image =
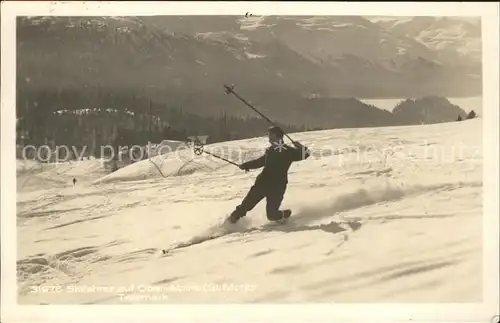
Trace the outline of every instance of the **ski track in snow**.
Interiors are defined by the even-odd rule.
[[[311,148],[314,156],[291,166],[288,189],[283,205],[295,212],[285,225],[267,225],[264,200],[237,225],[230,228],[221,223],[245,195],[259,171],[247,173],[209,156],[189,156],[189,151],[184,151],[182,160],[159,156],[154,159],[157,168],[148,160],[137,163],[105,176],[94,160],[40,170],[34,166],[19,173],[18,178],[26,184],[18,188],[17,210],[18,228],[17,278],[20,304],[94,304],[240,302],[452,302],[480,301],[482,293],[482,192],[481,119],[456,123],[401,127],[330,130],[291,135]],[[222,146],[243,148],[249,157],[266,145],[265,137],[206,146],[207,150]],[[36,292],[33,286],[60,286],[63,292]],[[189,164],[187,172],[179,172],[188,159],[195,157]],[[85,291],[75,290],[76,286],[98,289]],[[234,291],[235,286],[246,286],[246,290]],[[79,178],[76,187],[70,182],[73,177]]]

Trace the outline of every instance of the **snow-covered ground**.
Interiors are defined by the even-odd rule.
[[[264,200],[240,223],[232,229],[219,225],[245,195],[259,171],[243,172],[236,167],[207,155],[197,156],[188,150],[139,162],[106,176],[85,166],[73,167],[66,186],[40,180],[36,189],[18,190],[17,203],[18,238],[17,249],[18,301],[22,304],[220,303],[253,302],[480,302],[482,298],[482,163],[482,119],[444,124],[385,128],[347,129],[293,134],[293,138],[309,146],[314,154],[307,160],[296,163],[290,168],[289,185],[283,205],[295,211],[289,223],[281,226],[267,224]],[[206,146],[207,151],[222,154],[238,162],[257,155],[266,144],[265,137]],[[85,178],[89,174],[95,175],[73,187],[70,177]]]
[[[75,161],[67,161],[55,163],[41,163],[30,159],[24,160],[16,159],[17,181],[17,192],[23,192],[45,190],[52,192],[59,192],[60,189],[69,189],[73,187],[73,178],[78,183],[85,183],[100,178],[109,172],[104,167],[104,160],[98,159]]]

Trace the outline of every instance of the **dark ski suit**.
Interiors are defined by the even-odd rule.
[[[280,220],[283,216],[283,212],[278,209],[281,205],[288,182],[288,172],[289,168],[293,162],[307,159],[310,155],[309,150],[295,141],[296,148],[284,144],[280,145],[274,145],[266,149],[265,154],[259,158],[242,164],[240,168],[246,170],[264,167],[246,196],[240,204],[231,215],[231,219],[235,220],[245,216],[247,212],[253,209],[262,199],[266,198],[267,202],[266,208],[267,218],[272,221]]]

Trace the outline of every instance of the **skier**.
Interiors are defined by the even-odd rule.
[[[73,178],[73,185],[75,186],[77,181],[76,178]]]
[[[275,126],[268,129],[268,136],[271,146],[267,148],[264,155],[257,159],[242,164],[239,168],[246,171],[263,167],[262,171],[258,176],[255,182],[244,199],[231,214],[228,220],[231,223],[235,223],[241,218],[246,216],[247,212],[251,210],[265,197],[267,203],[266,208],[267,218],[271,221],[279,221],[283,219],[287,219],[292,214],[291,210],[279,210],[288,182],[288,170],[293,162],[307,159],[310,155],[308,148],[297,142],[293,142],[295,147],[288,146],[283,142],[284,133],[280,128]]]

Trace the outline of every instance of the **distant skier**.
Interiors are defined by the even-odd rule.
[[[229,223],[235,223],[241,218],[246,216],[247,212],[253,209],[262,199],[266,198],[267,202],[266,208],[267,218],[271,221],[277,221],[288,218],[292,214],[291,210],[279,210],[288,182],[288,172],[289,168],[293,162],[307,159],[310,155],[308,148],[297,142],[293,142],[295,148],[285,144],[283,140],[284,132],[278,127],[271,127],[268,131],[268,135],[271,146],[267,148],[264,155],[257,159],[241,164],[239,168],[246,171],[253,169],[264,167],[241,204],[237,206],[228,219]]]
[[[77,181],[76,178],[73,178],[73,185],[75,186]]]

